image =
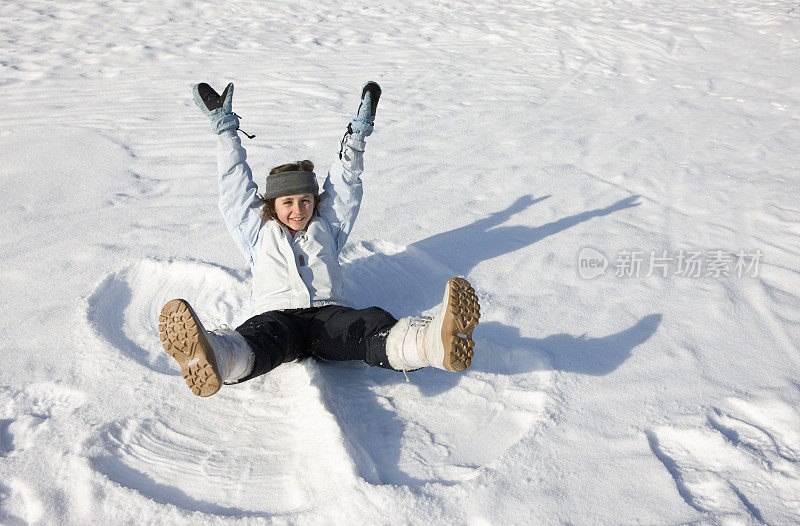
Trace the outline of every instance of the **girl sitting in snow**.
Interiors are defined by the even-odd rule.
[[[191,306],[183,299],[170,300],[161,310],[158,327],[164,350],[179,363],[183,377],[194,394],[207,397],[216,393],[222,384],[240,383],[266,373],[280,364],[309,356],[329,360],[362,360],[368,364],[404,372],[428,366],[458,372],[470,367],[474,346],[471,336],[479,320],[479,304],[472,286],[463,278],[450,278],[445,287],[443,301],[433,319],[404,318],[399,321],[378,306],[357,310],[347,305],[338,259],[361,205],[364,139],[371,134],[381,90],[377,83],[369,82],[362,89],[360,105],[341,142],[339,156],[330,168],[320,194],[312,162],[304,161],[274,167],[266,178],[263,195],[259,197],[238,133],[239,118],[232,110],[233,83],[228,85],[221,95],[205,83],[194,86],[194,101],[211,120],[213,130],[218,136],[219,206],[230,233],[251,267],[253,311],[259,313],[234,330],[224,328],[207,332]]]

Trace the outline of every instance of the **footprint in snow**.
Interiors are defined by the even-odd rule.
[[[657,428],[648,434],[651,449],[671,474],[682,497],[692,507],[717,519],[740,518],[773,524],[800,524],[800,416],[792,407],[775,400],[749,401],[731,397],[723,408],[712,408],[707,417],[707,425],[696,429],[683,429],[668,427]]]
[[[0,457],[5,456],[15,451],[27,449],[33,445],[35,439],[46,426],[47,419],[40,416],[28,414],[23,414],[13,418],[0,420]]]
[[[28,449],[33,446],[36,440],[48,427],[51,419],[68,417],[77,408],[85,402],[85,395],[80,391],[55,383],[44,382],[31,384],[22,391],[11,393],[8,389],[0,394],[0,400],[5,409],[0,420],[0,457],[7,456],[17,451]]]
[[[29,409],[32,413],[49,417],[60,415],[67,415],[77,408],[84,404],[86,400],[86,395],[81,391],[59,384],[47,382],[33,383],[25,389],[25,393]]]
[[[33,524],[40,520],[43,514],[43,506],[37,495],[24,483],[16,479],[0,483],[0,524],[11,526],[18,526]],[[6,482],[9,486],[5,486]]]

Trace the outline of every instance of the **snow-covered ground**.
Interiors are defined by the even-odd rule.
[[[216,523],[551,524],[799,523],[800,511],[800,7],[793,1],[440,0],[436,1],[8,0],[0,13],[0,217],[0,350],[0,524]],[[483,312],[473,367],[462,375],[430,370],[404,375],[355,363],[293,363],[205,400],[192,395],[158,341],[154,322],[164,301],[184,296],[209,324],[238,324],[248,317],[249,274],[216,209],[215,139],[190,97],[193,83],[236,84],[234,108],[256,140],[245,141],[258,183],[273,165],[308,157],[324,172],[369,78],[384,87],[375,133],[368,139],[362,210],[342,259],[350,297],[358,306],[381,305],[398,316],[424,313],[436,305],[447,277],[463,274],[477,288]]]

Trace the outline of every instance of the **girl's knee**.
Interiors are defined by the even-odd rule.
[[[372,321],[376,324],[384,325],[393,325],[398,321],[392,315],[385,310],[377,306],[373,306],[366,309],[368,311],[370,320],[374,320]]]

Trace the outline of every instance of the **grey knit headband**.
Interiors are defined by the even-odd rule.
[[[310,193],[308,194],[318,195],[318,186],[315,173],[308,171],[289,171],[272,174],[267,176],[263,195],[264,199],[269,199],[291,195]]]

